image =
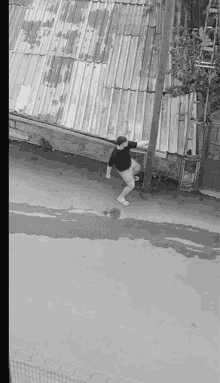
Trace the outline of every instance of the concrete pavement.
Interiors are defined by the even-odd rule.
[[[85,366],[79,378],[89,382],[86,367],[107,373],[117,379],[109,378],[108,383],[112,383],[122,378],[131,381],[156,383],[218,382],[218,316],[219,312],[217,283],[219,279],[219,201],[197,196],[183,196],[151,195],[147,201],[142,199],[139,190],[135,190],[129,198],[131,204],[128,208],[117,204],[116,198],[123,184],[115,172],[111,181],[104,181],[104,166],[87,159],[56,153],[45,153],[39,148],[34,148],[27,144],[13,143],[10,148],[9,162],[10,174],[10,342],[50,355],[67,363],[74,363]],[[107,381],[102,375],[91,383]]]

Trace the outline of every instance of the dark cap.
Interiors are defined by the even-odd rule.
[[[119,145],[120,145],[127,141],[127,138],[124,136],[119,136],[116,141],[116,144]]]

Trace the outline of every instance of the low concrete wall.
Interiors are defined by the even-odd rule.
[[[114,143],[94,137],[88,136],[62,128],[37,121],[26,119],[22,117],[9,114],[9,138],[13,140],[24,141],[41,146],[41,139],[44,138],[52,147],[55,150],[76,154],[94,159],[102,162],[107,163],[114,147]],[[178,181],[181,165],[181,160],[179,156],[171,154],[156,152],[154,165],[155,169],[162,171],[166,175]],[[143,172],[145,167],[146,151],[140,150],[132,150],[130,155],[141,164]]]

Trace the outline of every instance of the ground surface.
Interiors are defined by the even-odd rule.
[[[101,370],[120,378],[153,383],[218,382],[218,316],[219,312],[218,295],[220,242],[219,237],[219,201],[201,196],[173,194],[162,191],[143,200],[140,189],[135,190],[128,198],[131,204],[128,208],[119,205],[116,199],[122,187],[122,182],[114,171],[111,181],[104,180],[105,166],[91,160],[55,152],[44,153],[41,148],[35,148],[27,144],[11,143],[9,152],[10,182],[10,342],[50,355],[67,363],[74,363],[87,366],[94,370]],[[100,374],[98,382],[105,381]],[[87,379],[83,371],[81,378]]]

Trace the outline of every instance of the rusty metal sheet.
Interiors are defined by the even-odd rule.
[[[129,103],[128,107],[127,126],[127,136],[129,140],[133,140],[134,136],[135,126],[135,120],[137,105],[137,100],[138,92],[136,91],[130,91]]]
[[[119,60],[118,59],[118,64],[115,79],[114,86],[117,88],[122,88],[125,70],[127,65],[127,61],[130,44],[131,36],[124,36],[122,40],[122,42]]]
[[[125,67],[125,71],[123,85],[123,89],[131,89],[131,85],[133,74],[135,62],[135,60],[138,44],[138,37],[131,37],[130,45],[129,50],[128,56],[127,58],[127,62]]]
[[[147,87],[150,69],[151,60],[153,52],[153,44],[155,36],[155,28],[148,28],[147,34],[147,38],[145,40],[145,44],[143,57],[141,71],[140,70],[140,75],[139,90],[142,91],[147,90]]]
[[[112,100],[110,109],[109,113],[109,117],[107,129],[107,137],[110,138],[115,137],[116,134],[118,134],[118,117],[120,106],[121,97],[122,91],[119,89],[112,89]],[[103,119],[103,123],[104,125],[104,121]]]
[[[9,86],[10,110],[20,105],[24,106],[20,113],[72,129],[115,140],[118,134],[127,134],[128,139],[149,139],[151,124],[158,61],[157,52],[153,50],[153,46],[158,46],[155,36],[156,28],[163,13],[157,7],[156,12],[148,13],[149,1],[141,0],[34,0],[31,7],[13,5],[9,6]],[[189,106],[186,98],[180,103],[165,96],[162,103],[157,146],[158,150],[182,153],[187,116],[182,121],[180,117]],[[195,124],[192,124],[190,132],[191,141],[188,146],[195,152],[196,138]],[[170,84],[170,77],[166,74],[165,87]],[[23,93],[27,99],[23,104],[19,101]]]

